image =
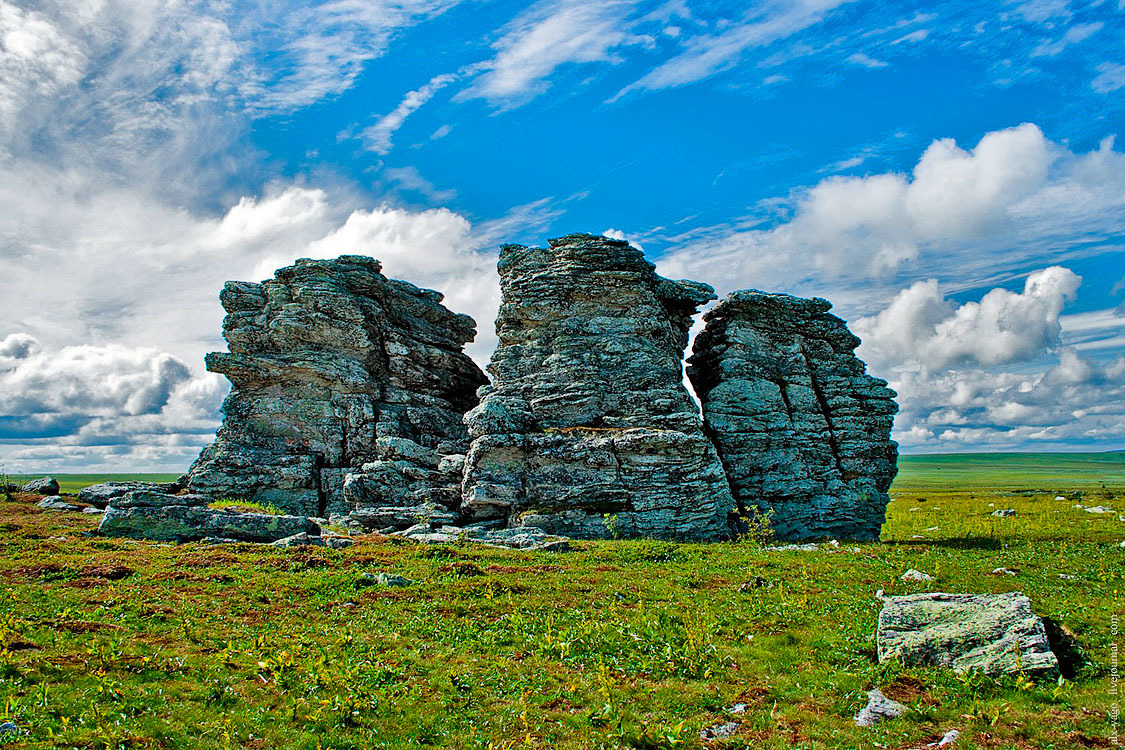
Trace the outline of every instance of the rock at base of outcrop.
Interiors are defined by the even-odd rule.
[[[380,262],[365,256],[342,256],[334,260],[299,260],[263,283],[228,282],[219,297],[227,313],[222,327],[230,352],[208,354],[207,369],[227,376],[233,387],[223,406],[224,420],[215,443],[204,450],[188,472],[187,487],[215,499],[230,497],[273,505],[289,512],[320,516],[348,511],[343,494],[345,476],[377,458],[376,438],[405,438],[432,451],[463,452],[469,443],[462,415],[477,402],[476,389],[488,380],[461,348],[475,336],[475,323],[467,316],[453,313],[441,305],[442,294],[382,276]]]
[[[44,510],[65,511],[80,511],[83,509],[80,506],[70,503],[57,497],[47,497],[37,503],[37,507]]]
[[[906,710],[905,706],[886,697],[877,687],[867,692],[868,701],[864,708],[855,716],[854,721],[857,726],[866,727],[873,726],[880,721],[901,716]]]
[[[714,298],[713,290],[703,283],[662,279],[640,252],[622,241],[588,235],[572,235],[549,241],[547,248],[503,246],[499,263],[502,299],[496,326],[499,343],[488,368],[495,380],[480,390],[481,403],[464,417],[474,441],[465,460],[462,513],[470,520],[502,519],[513,526],[532,527],[573,537],[642,536],[701,541],[725,538],[729,533],[728,518],[734,504],[714,447],[703,434],[697,410],[682,382],[682,354],[697,306]]]
[[[105,512],[98,529],[98,535],[172,542],[198,541],[208,538],[220,538],[248,542],[266,543],[300,534],[319,535],[319,527],[306,517],[298,516],[243,513],[235,513],[194,505],[139,505],[128,507],[110,506]]]
[[[773,534],[781,540],[796,541],[828,538],[878,540],[884,519],[890,485],[896,473],[897,445],[889,437],[897,404],[885,381],[866,375],[865,366],[853,353],[860,342],[839,318],[829,314],[830,302],[747,290],[732,293],[704,316],[706,327],[696,338],[687,372],[702,405],[705,429],[715,443],[741,513],[768,516]]]
[[[462,520],[459,510],[461,474],[464,461],[464,454],[440,455],[437,450],[423,446],[408,438],[380,437],[376,442],[377,461],[370,462],[345,476],[343,484],[344,505],[348,508],[351,524],[368,530],[403,529],[425,521],[456,524]]]
[[[347,537],[332,535],[315,535],[304,532],[270,542],[270,546],[282,548],[293,548],[307,546],[327,547],[331,549],[343,549],[353,545],[355,541]]]
[[[23,485],[22,492],[47,496],[56,496],[60,494],[60,485],[54,477],[46,476],[39,479],[33,480]]]
[[[571,550],[570,541],[563,537],[548,534],[537,528],[489,528],[479,525],[464,527],[430,524],[417,525],[402,531],[395,532],[394,536],[405,538],[415,542],[433,544],[464,542],[471,542],[514,549],[557,552]]]
[[[175,494],[181,490],[182,486],[179,482],[163,483],[153,483],[133,481],[109,482],[91,485],[81,489],[78,494],[78,502],[104,509],[115,500],[133,491],[145,491],[166,494]]]
[[[990,675],[1020,672],[1054,678],[1059,673],[1059,663],[1050,646],[1043,621],[1032,610],[1030,600],[1020,592],[990,595],[934,593],[885,598],[878,622],[877,643],[879,661],[897,660],[907,666],[932,665],[952,667],[957,672],[978,671]]]

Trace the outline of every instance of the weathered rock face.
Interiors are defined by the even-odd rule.
[[[959,672],[976,670],[989,675],[1022,671],[1030,675],[1057,676],[1060,665],[1049,644],[1044,622],[1033,613],[1029,598],[1018,592],[988,595],[933,593],[887,598],[878,619],[877,646],[879,661],[897,660],[907,666],[924,665],[948,666]]]
[[[548,248],[503,246],[499,262],[502,302],[496,327],[500,342],[488,368],[495,380],[480,390],[481,403],[465,416],[473,442],[465,462],[462,511],[471,520],[503,518],[512,526],[533,526],[550,533],[582,538],[616,535],[705,540],[725,537],[733,501],[714,447],[702,432],[698,412],[682,382],[682,354],[697,306],[714,298],[713,289],[699,282],[665,280],[641,254],[624,242],[588,235],[572,235],[548,242]]]
[[[54,477],[46,476],[26,483],[21,490],[26,493],[39,494],[47,496],[56,496],[60,494],[60,485]]]
[[[478,402],[474,392],[488,379],[461,349],[475,334],[475,322],[440,305],[442,294],[382,276],[378,261],[362,256],[343,256],[334,260],[303,260],[276,272],[274,279],[262,283],[228,282],[219,296],[227,313],[223,328],[230,352],[208,354],[207,369],[226,375],[234,386],[223,407],[224,421],[215,443],[203,451],[185,479],[189,490],[214,498],[237,497],[273,505],[294,513],[320,516],[345,509],[342,488],[348,472],[378,458],[377,437],[399,438],[447,453],[464,452],[468,439],[461,417]]]
[[[719,452],[740,511],[771,513],[771,526],[778,537],[789,541],[826,537],[877,540],[884,520],[890,484],[896,474],[897,446],[889,437],[897,406],[886,382],[865,374],[865,365],[852,354],[859,342],[842,320],[828,313],[828,301],[748,290],[733,293],[705,315],[706,327],[696,338],[688,374],[702,404],[705,426]]]

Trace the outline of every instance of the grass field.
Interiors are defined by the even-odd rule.
[[[1122,612],[1125,525],[1116,514],[1090,514],[1074,505],[1107,505],[1125,512],[1120,460],[1073,457],[993,460],[985,457],[905,459],[881,542],[813,552],[777,552],[753,541],[705,546],[633,541],[583,542],[571,553],[531,553],[462,545],[423,547],[370,536],[347,550],[156,544],[83,537],[97,517],[40,511],[26,495],[0,506],[0,721],[14,721],[27,735],[0,735],[11,747],[308,748],[819,748],[919,748],[955,728],[963,732],[954,748],[1111,748],[1111,617]],[[873,640],[880,588],[891,594],[933,590],[972,592],[1025,591],[1039,612],[1072,632],[1085,657],[1062,683],[1030,683],[1016,677],[997,680],[875,662]],[[851,720],[872,685],[911,707],[904,717],[869,728],[856,728]],[[417,581],[406,588],[362,587],[362,573],[393,572]],[[739,723],[729,740],[703,741],[699,730],[731,720]],[[937,576],[932,583],[904,583],[897,578],[910,567]],[[997,507],[1017,510],[1011,518],[990,516]],[[1098,465],[1107,479],[1090,479],[1090,465]],[[999,566],[1018,571],[1014,576],[991,574]],[[729,713],[735,703],[747,703],[746,713]]]

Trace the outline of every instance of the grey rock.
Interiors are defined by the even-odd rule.
[[[186,482],[191,491],[214,498],[235,497],[274,505],[289,512],[319,516],[346,512],[344,478],[367,462],[386,459],[412,465],[420,459],[436,471],[436,448],[463,453],[469,440],[462,415],[477,404],[476,389],[488,380],[461,348],[475,336],[475,322],[441,306],[442,294],[382,276],[380,262],[365,256],[343,256],[334,260],[301,259],[261,284],[228,281],[219,298],[227,312],[223,328],[230,352],[207,355],[208,370],[226,375],[233,387],[223,406],[224,420],[215,443],[204,450],[189,472]],[[404,505],[403,497],[379,505]]]
[[[26,731],[22,729],[16,724],[10,721],[0,723],[0,736],[13,736],[26,734]]]
[[[697,282],[663,280],[640,252],[621,241],[589,235],[571,235],[550,241],[545,249],[504,245],[499,260],[502,300],[496,327],[500,343],[488,367],[494,382],[480,390],[481,403],[464,417],[473,441],[465,460],[462,511],[469,520],[503,519],[512,527],[531,527],[570,537],[644,536],[688,540],[725,539],[733,501],[714,447],[704,434],[696,407],[682,382],[682,354],[697,306],[715,298],[712,288]]]
[[[47,497],[36,504],[38,508],[46,510],[63,511],[79,511],[83,509],[79,506],[68,502],[57,497]]]
[[[879,661],[897,660],[907,666],[934,665],[951,667],[958,672],[976,670],[989,675],[1022,671],[1030,674],[1052,677],[1058,674],[1059,664],[1050,647],[1043,621],[1033,613],[1029,599],[1020,592],[989,595],[934,593],[885,598],[878,622],[877,645]]]
[[[730,721],[713,725],[701,730],[699,735],[701,740],[709,740],[726,739],[731,737],[736,734],[741,725],[735,721]]]
[[[571,549],[570,541],[563,537],[548,534],[538,527],[512,528],[489,528],[480,524],[467,527],[422,523],[401,531],[395,532],[393,536],[399,536],[416,542],[433,544],[437,543],[474,542],[490,546],[529,550],[559,552]]]
[[[134,489],[126,492],[110,501],[111,506],[115,508],[179,506],[205,506],[211,501],[208,497],[196,494],[173,494],[146,489]]]
[[[880,721],[901,716],[906,710],[905,706],[884,696],[877,687],[867,692],[868,702],[854,718],[855,724],[862,727],[868,727],[873,726]]]
[[[898,580],[905,581],[926,582],[935,580],[934,576],[925,573],[914,569],[908,569]]]
[[[999,509],[994,511],[989,515],[999,517],[1008,517],[1017,515],[1015,509]]]
[[[324,535],[322,538],[326,546],[332,549],[345,549],[354,545],[356,541],[348,537],[333,535]]]
[[[859,342],[842,320],[828,313],[829,301],[746,290],[732,293],[704,316],[706,327],[696,338],[687,373],[701,402],[706,431],[714,440],[741,513],[769,515],[775,537],[789,542],[831,537],[877,541],[884,521],[890,485],[897,471],[897,444],[889,438],[897,406],[886,382],[866,374],[864,364],[853,353]]]
[[[460,518],[459,514],[432,503],[424,503],[414,506],[387,506],[371,508],[360,508],[349,513],[350,520],[366,530],[380,530],[385,528],[404,529],[426,521],[445,524],[456,523]]]
[[[89,506],[82,508],[82,513],[87,514],[103,514],[106,509]]]
[[[1086,507],[1085,511],[1089,513],[1100,514],[1109,514],[1117,512],[1112,509],[1105,506],[1092,506],[1090,507]]]
[[[357,581],[357,585],[362,586],[369,586],[374,585],[390,587],[407,587],[415,584],[416,582],[400,575],[383,572],[373,574],[371,573],[363,573]]]
[[[26,493],[37,494],[48,496],[56,496],[60,494],[60,485],[54,477],[46,476],[39,479],[33,480],[23,485],[22,491]]]
[[[164,483],[153,483],[130,481],[124,482],[109,482],[87,486],[79,491],[78,496],[79,502],[100,508],[104,508],[114,500],[129,492],[139,490],[173,494],[182,489],[180,482]]]
[[[271,542],[301,533],[317,535],[320,528],[303,516],[238,513],[210,509],[198,506],[166,506],[109,507],[103,517],[97,533],[103,536],[131,538],[173,542],[195,541],[215,537],[247,542]]]
[[[300,533],[270,542],[270,546],[283,548],[289,548],[305,546],[327,546],[325,540],[320,536],[315,536],[305,532],[299,532]]]

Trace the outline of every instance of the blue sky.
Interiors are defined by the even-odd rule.
[[[0,464],[10,471],[181,470],[213,435],[226,383],[202,370],[202,353],[222,347],[217,292],[226,278],[259,280],[298,257],[363,252],[383,259],[387,274],[442,290],[453,308],[474,315],[481,333],[470,351],[483,364],[494,345],[495,248],[580,231],[612,233],[640,246],[664,274],[707,281],[722,293],[745,287],[827,296],[865,341],[859,353],[901,393],[896,435],[906,452],[985,450],[1105,450],[1125,448],[1125,153],[1114,138],[1125,131],[1125,0],[891,3],[790,0],[775,2],[372,1],[0,0],[0,294],[12,301],[0,315]]]

